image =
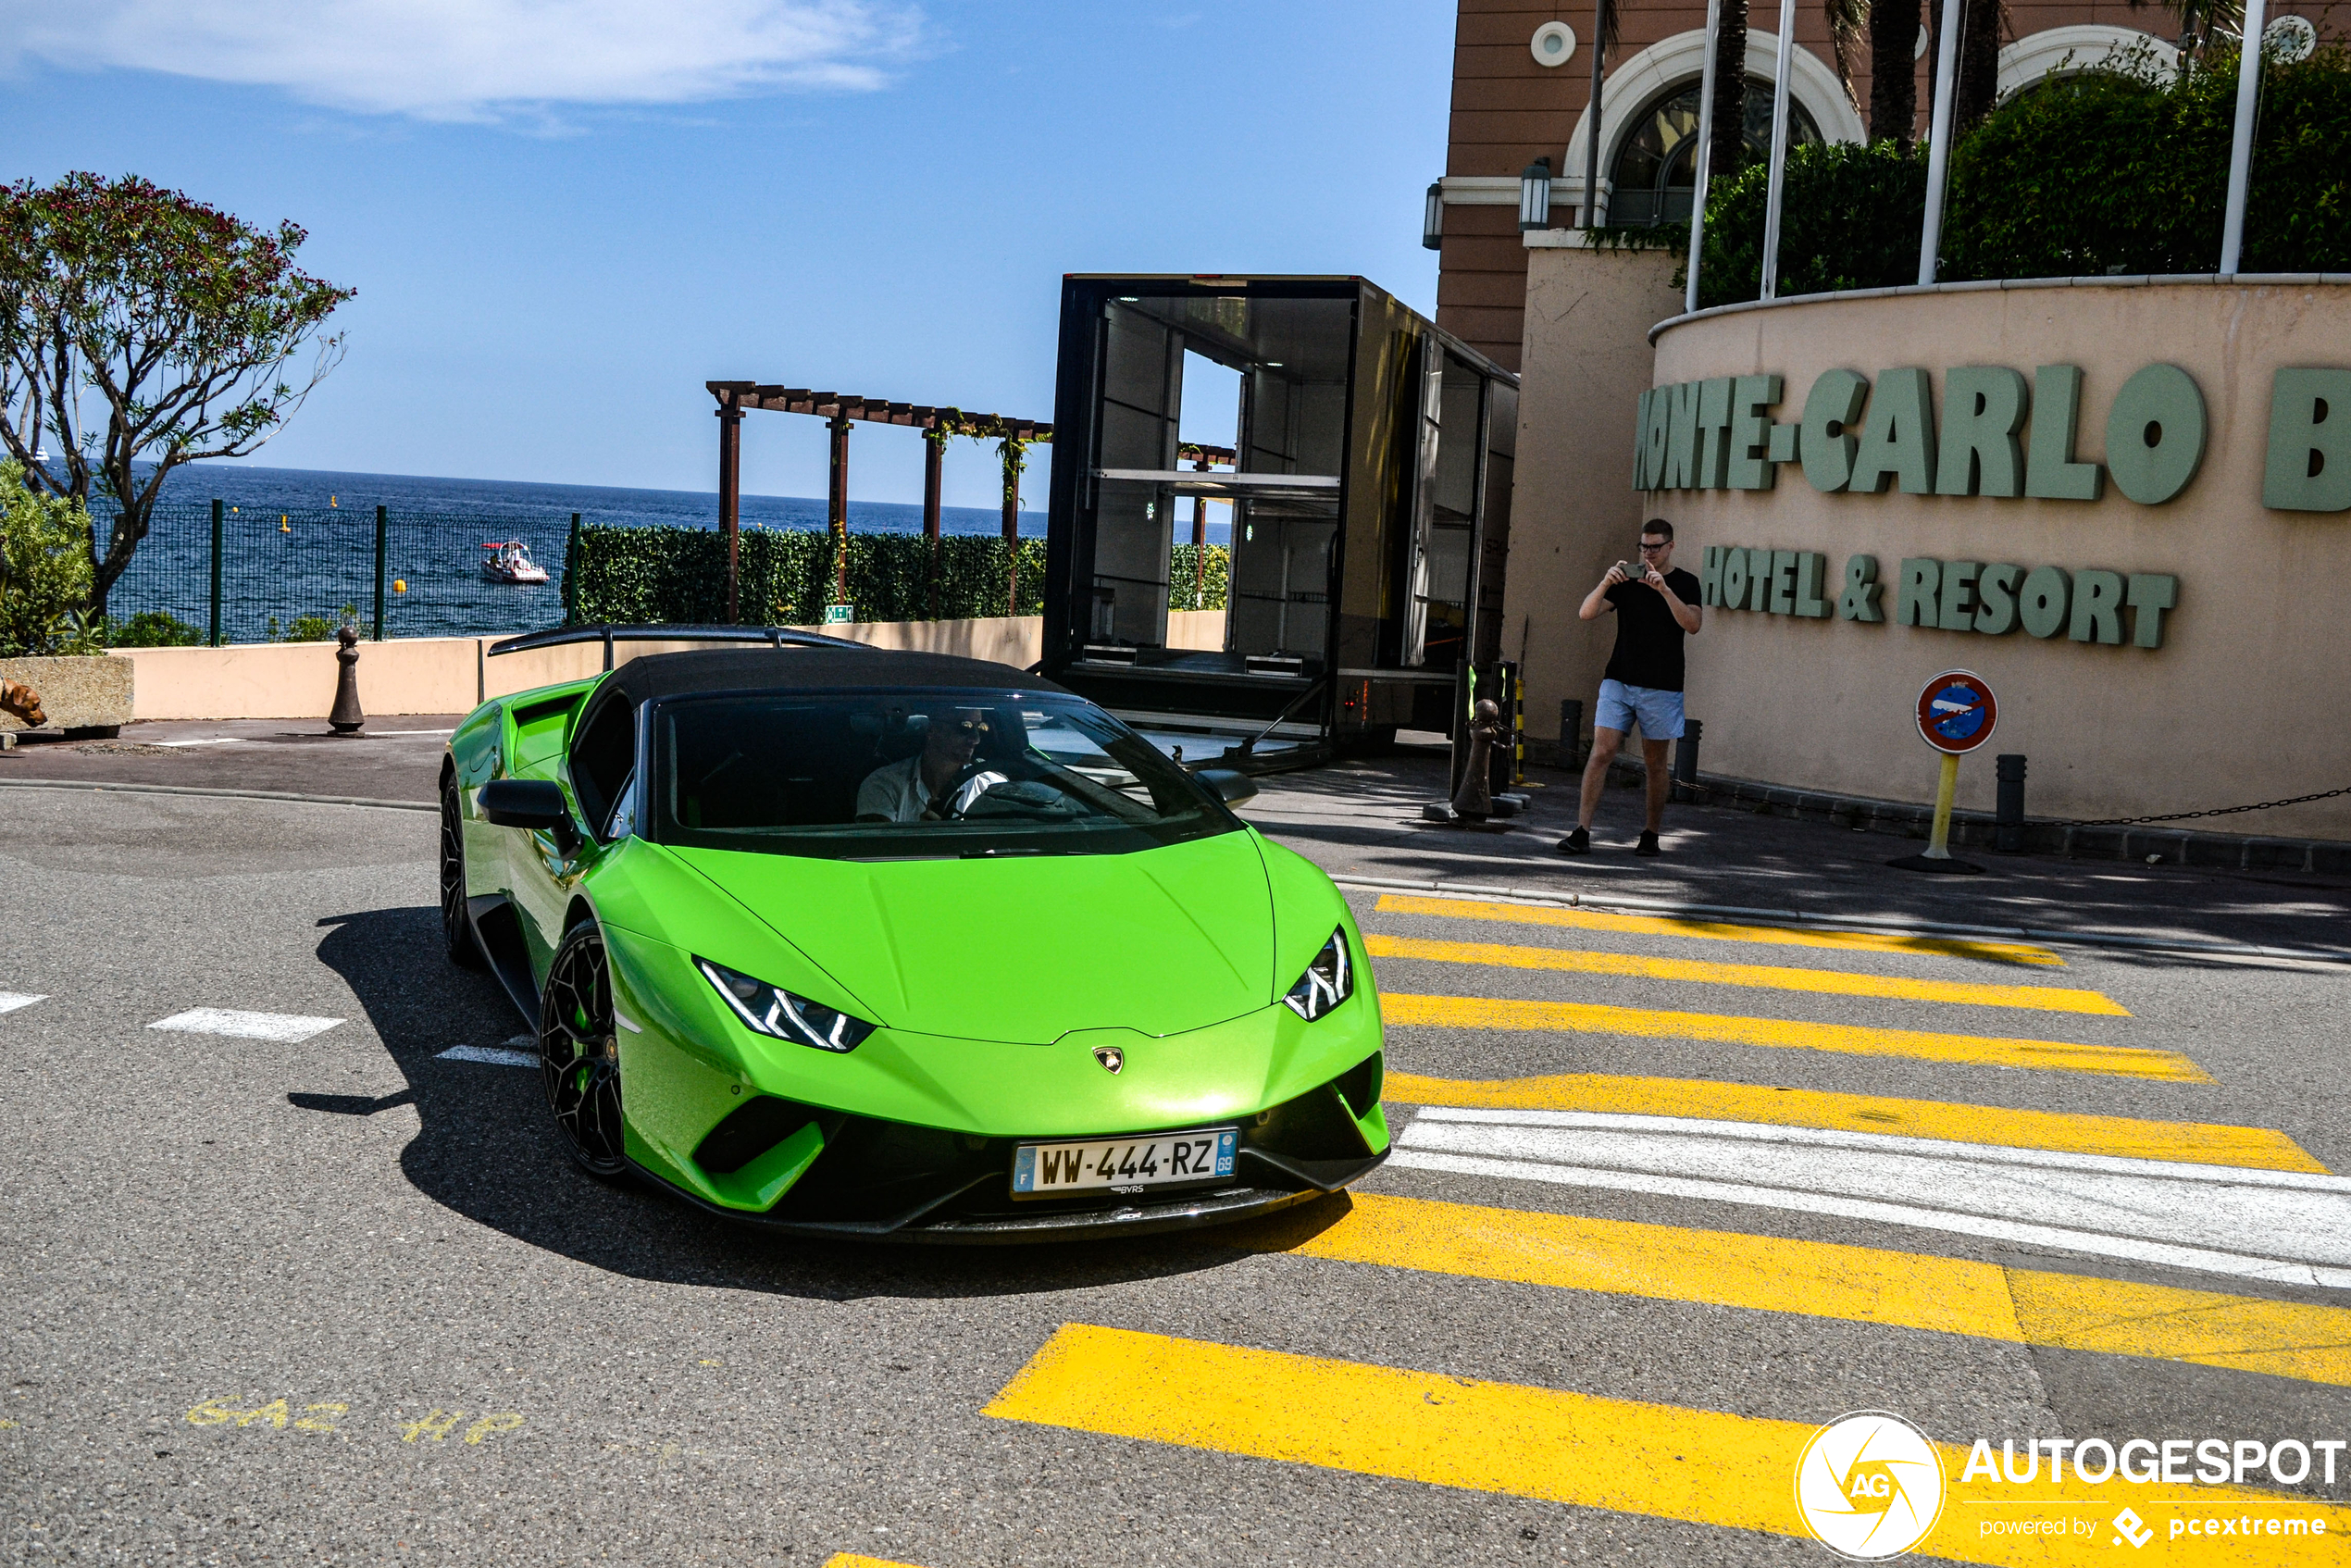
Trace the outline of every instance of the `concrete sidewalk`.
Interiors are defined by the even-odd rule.
[[[84,741],[24,740],[0,754],[0,783],[50,779],[432,803],[442,746],[463,715],[396,716],[368,723],[359,737],[335,737],[321,719],[176,720],[127,724],[115,740]]]
[[[1442,748],[1404,748],[1390,755],[1267,778],[1242,815],[1336,876],[1499,888],[1528,897],[1654,900],[1851,918],[1863,917],[2107,933],[2134,938],[2305,947],[2351,947],[2351,881],[2339,877],[1962,852],[1986,870],[1977,877],[1930,877],[1891,869],[1884,863],[1922,847],[1902,838],[1719,806],[1669,806],[1662,857],[1632,856],[1642,799],[1636,790],[1608,790],[1588,856],[1569,859],[1552,847],[1574,822],[1575,776],[1536,767],[1533,812],[1499,831],[1473,831],[1423,824],[1420,807],[1441,798],[1447,763]],[[431,803],[444,738],[462,715],[389,718],[356,739],[335,739],[311,720],[176,721],[128,725],[116,741],[26,743],[0,755],[0,786],[52,780]]]

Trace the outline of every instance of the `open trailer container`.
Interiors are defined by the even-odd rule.
[[[1517,378],[1359,277],[1071,276],[1064,282],[1050,501],[1043,672],[1147,729],[1227,746],[1231,761],[1295,766],[1408,729],[1457,734],[1475,665],[1478,694],[1502,698],[1500,623],[1517,404]],[[1182,497],[1230,502],[1232,547],[1224,647],[1211,652],[1167,647],[1171,554]],[[1216,469],[1179,468],[1188,353],[1238,374],[1233,462]]]

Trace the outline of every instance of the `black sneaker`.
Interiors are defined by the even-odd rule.
[[[1585,854],[1590,852],[1590,841],[1588,829],[1578,826],[1556,845],[1558,852],[1568,854]]]
[[[1656,856],[1662,852],[1657,832],[1645,830],[1640,834],[1633,853],[1641,856]]]

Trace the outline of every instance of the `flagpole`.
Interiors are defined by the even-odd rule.
[[[2228,180],[2223,233],[2219,270],[2222,277],[2233,277],[2239,271],[2260,79],[2265,62],[2264,35],[2266,0],[2245,0],[2240,56],[2240,69]]]
[[[1607,31],[1609,0],[1596,0],[1589,85],[1588,133],[1582,208],[1583,227],[1588,231],[1597,227],[1598,166],[1600,141],[1603,89],[1604,43]]]
[[[1796,17],[1796,0],[1782,0],[1776,67],[1760,288],[1760,297],[1768,301],[1777,296],[1779,246],[1790,100],[1790,81]]]
[[[1705,35],[1705,53],[1701,81],[1701,101],[1696,154],[1688,259],[1686,270],[1686,311],[1694,313],[1698,309],[1700,260],[1704,223],[1704,212],[1710,178],[1715,87],[1719,49],[1722,0],[1709,0]]]
[[[1962,12],[1961,0],[1944,0],[1943,19],[1939,33],[1934,107],[1918,280],[1922,287],[1936,282],[1940,236],[1947,177],[1959,39]]]

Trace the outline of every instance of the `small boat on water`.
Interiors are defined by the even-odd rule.
[[[524,543],[516,539],[504,541],[483,541],[485,554],[481,566],[482,575],[491,581],[516,584],[545,584],[551,579],[548,571],[532,561]]]

